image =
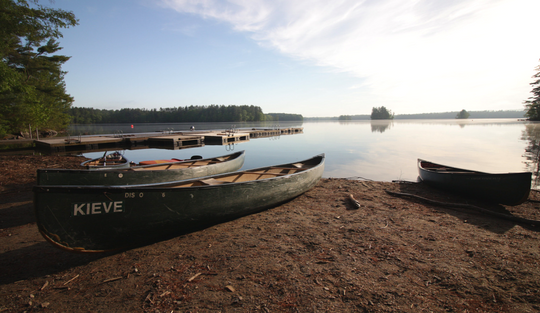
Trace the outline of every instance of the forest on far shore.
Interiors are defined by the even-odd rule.
[[[469,119],[482,118],[519,118],[517,119],[525,118],[526,110],[500,110],[498,111],[466,111],[470,114]],[[393,120],[404,119],[455,119],[459,111],[454,111],[450,112],[430,113],[406,114],[395,114]],[[346,120],[355,120],[370,120],[372,115],[366,114],[361,115],[344,115],[337,117],[304,117],[304,121],[329,120]]]
[[[68,112],[71,117],[71,123],[76,124],[124,123],[170,123],[193,122],[247,122],[270,121],[303,121],[303,116],[299,114],[275,113],[264,114],[260,107],[251,105],[227,105],[210,105],[208,106],[193,106],[153,109],[126,108],[117,110],[111,110],[88,108],[71,107]]]

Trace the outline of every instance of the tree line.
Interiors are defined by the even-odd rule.
[[[248,122],[271,121],[302,121],[302,115],[296,114],[276,113],[264,114],[260,107],[251,105],[227,105],[210,105],[206,106],[193,106],[153,109],[125,108],[124,109],[112,110],[73,107],[69,109],[69,113],[72,123],[77,124],[121,123],[169,123],[192,122]]]
[[[391,110],[389,110],[384,106],[380,106],[382,107],[374,107],[373,106],[371,115],[343,115],[339,116],[338,120],[342,121],[355,120],[364,120],[368,119],[375,120],[390,119],[394,119],[394,115]]]
[[[443,119],[466,118],[525,118],[525,110],[509,110],[487,111],[469,111],[463,110],[461,111],[456,111],[433,113],[407,114],[396,115],[396,119]]]
[[[393,119],[438,119],[471,118],[523,118],[527,115],[525,110],[510,110],[488,111],[469,111],[464,110],[460,111],[456,111],[432,113],[403,114],[395,115]],[[372,119],[371,115],[364,114],[362,115],[342,115],[335,119],[344,121],[351,120],[368,120]],[[305,120],[311,120],[311,118],[305,118]]]

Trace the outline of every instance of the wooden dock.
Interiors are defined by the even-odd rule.
[[[303,133],[303,128],[282,128],[262,129],[258,129],[254,128],[250,130],[239,130],[240,133],[244,132],[248,132],[251,139],[252,138],[262,138],[275,137],[283,135],[287,135],[298,134]]]
[[[166,136],[150,137],[147,141],[149,146],[153,148],[163,147],[164,146],[171,147],[176,150],[177,149],[181,149],[197,147],[202,147],[204,144],[204,136],[195,136],[173,135],[164,135]]]
[[[69,151],[92,150],[101,150],[107,148],[115,148],[122,147],[125,141],[124,138],[103,136],[90,136],[86,137],[80,137],[43,139],[34,141],[36,148],[40,150],[48,150],[52,152],[65,152]]]
[[[204,135],[205,144],[212,145],[226,145],[235,143],[246,142],[250,140],[250,133],[244,133],[229,131],[212,131]]]
[[[63,138],[58,138],[35,140],[35,145],[37,149],[53,152],[93,151],[97,151],[132,148],[164,147],[179,148],[202,146],[204,140],[204,136],[184,136],[180,134],[171,134],[163,135],[162,133],[150,134],[145,133],[143,134],[133,134],[118,136],[83,136]]]
[[[298,134],[303,132],[303,128],[287,128],[265,129],[254,129],[211,131],[176,132],[166,133],[140,133],[116,135],[108,135],[84,136],[44,139],[34,141],[35,147],[40,150],[56,153],[83,151],[96,151],[126,149],[151,148],[181,149],[196,147],[200,147],[204,145],[229,145],[248,141],[252,138],[274,137],[283,135],[294,134]]]

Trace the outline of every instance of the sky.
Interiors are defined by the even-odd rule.
[[[58,0],[52,1],[41,0],[41,5],[72,11],[79,20],[79,25],[62,31],[60,54],[72,57],[64,66],[67,92],[75,98],[74,106],[104,109],[139,108],[153,109],[205,105],[252,105],[261,107],[264,113],[286,113],[301,114],[305,117],[326,117],[343,115],[370,114],[373,107],[384,106],[396,114],[491,110],[520,110],[531,95],[533,78],[540,59],[539,21],[540,0],[216,0]]]

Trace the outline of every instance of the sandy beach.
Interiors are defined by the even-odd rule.
[[[532,222],[514,221],[473,210],[431,203],[409,196],[397,196],[388,192],[413,195],[441,202],[473,205],[491,211],[540,222],[540,194],[533,190],[527,202],[515,207],[488,204],[439,191],[420,183],[379,182],[328,178],[306,193],[278,207],[134,249],[105,254],[76,254],[57,249],[43,239],[37,230],[32,209],[32,187],[35,183],[36,168],[75,168],[85,159],[72,156],[0,156],[0,312],[470,312],[540,312],[539,226]],[[356,207],[350,198],[351,194],[359,203]]]

